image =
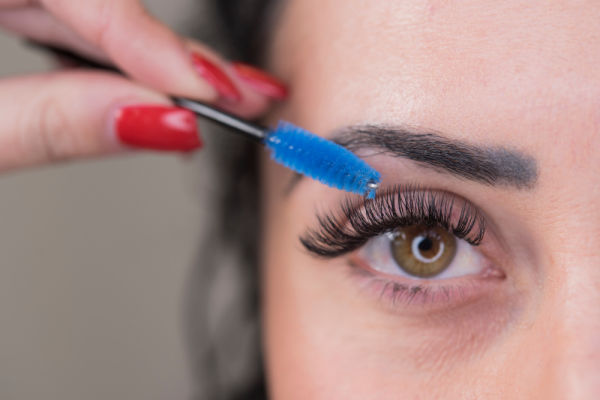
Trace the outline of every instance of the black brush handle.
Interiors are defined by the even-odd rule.
[[[177,105],[193,112],[197,115],[201,116],[221,125],[244,133],[249,137],[261,143],[266,138],[268,130],[265,128],[233,115],[224,111],[211,106],[205,103],[181,97],[172,97],[173,102]]]
[[[245,134],[249,138],[262,143],[268,134],[268,129],[202,102],[182,97],[171,97],[172,101],[178,106],[193,112],[197,115],[224,126]],[[31,46],[51,53],[56,56],[74,63],[83,67],[101,70],[116,73],[121,75],[125,75],[122,71],[114,66],[89,59],[67,49],[39,43],[32,41],[26,42]]]

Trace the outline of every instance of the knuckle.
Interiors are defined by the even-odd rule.
[[[114,10],[115,2],[111,1],[101,1],[99,4],[96,16],[97,25],[92,40],[94,44],[101,48],[105,48],[109,45],[110,41],[114,18]]]
[[[45,96],[34,103],[33,108],[22,113],[18,119],[18,135],[24,148],[34,161],[56,161],[61,160],[76,152],[77,146],[73,128],[65,111],[58,102],[50,97]]]
[[[92,32],[92,42],[97,46],[103,49],[110,49],[111,46],[123,40],[122,36],[118,33],[134,18],[147,15],[144,8],[137,2],[118,0],[105,0],[98,3],[98,8],[95,13],[94,22],[95,28]]]

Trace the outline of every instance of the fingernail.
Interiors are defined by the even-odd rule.
[[[288,93],[287,87],[277,79],[263,71],[259,69],[249,65],[241,63],[234,63],[232,66],[233,70],[238,77],[257,92],[266,96],[279,100],[287,99]]]
[[[221,97],[229,101],[234,102],[240,101],[242,97],[239,91],[224,71],[222,70],[213,63],[198,53],[192,53],[191,57],[193,65],[199,75],[215,88]]]
[[[115,119],[115,129],[118,137],[123,143],[134,147],[168,151],[189,151],[202,147],[195,116],[192,112],[181,108],[157,105],[133,105],[124,107],[118,110]]]

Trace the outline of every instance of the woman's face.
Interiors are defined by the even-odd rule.
[[[265,348],[269,386],[275,399],[512,398],[600,398],[600,381],[600,6],[599,2],[290,0],[281,14],[272,47],[272,67],[292,84],[293,98],[276,114],[325,137],[344,136],[353,149],[384,176],[379,201],[367,202],[307,179],[295,180],[290,172],[266,162],[264,269]],[[326,231],[316,215],[335,217]],[[347,198],[354,199],[342,217],[340,209]]]

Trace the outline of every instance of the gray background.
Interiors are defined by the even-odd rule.
[[[21,399],[184,399],[189,397],[191,384],[183,328],[183,302],[185,282],[195,260],[203,210],[198,194],[198,163],[170,155],[148,154],[74,163],[2,175],[0,181],[0,398],[4,400]],[[0,32],[0,76],[40,71],[51,67],[46,57],[23,47],[18,40]],[[192,27],[197,16],[198,0],[147,0],[147,4],[154,14],[181,33]]]

